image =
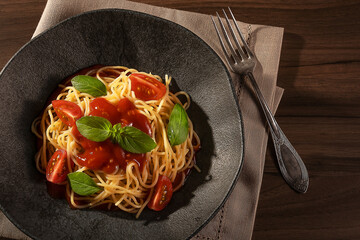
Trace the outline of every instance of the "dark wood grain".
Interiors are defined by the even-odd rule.
[[[309,191],[305,194],[296,194],[290,190],[288,186],[284,185],[279,173],[274,153],[270,145],[268,149],[260,198],[255,225],[253,239],[315,239],[360,239],[360,162],[360,137],[360,122],[358,118],[340,117],[306,117],[292,116],[290,117],[278,117],[279,123],[287,134],[288,138],[292,140],[298,151],[306,163],[309,172],[310,180]]]
[[[237,19],[252,23],[284,27],[285,31],[278,80],[278,86],[285,88],[285,93],[277,113],[277,118],[284,131],[302,157],[309,170],[310,178],[309,192],[303,195],[295,193],[285,184],[278,171],[271,145],[268,149],[261,192],[253,236],[253,239],[360,239],[360,84],[360,1],[356,0],[345,1],[339,0],[299,0],[291,1],[273,0],[235,1],[191,0],[138,0],[144,3],[190,11],[211,14],[227,6],[231,7]],[[18,49],[30,39],[45,6],[46,0],[0,0],[0,68],[4,65]]]
[[[317,176],[330,177],[353,177],[360,180],[360,137],[360,122],[358,118],[343,118],[333,117],[329,118],[319,117],[279,117],[278,121],[283,130],[287,133],[287,137],[296,145],[296,149],[300,152],[303,159],[305,159],[307,167],[309,171],[310,177]],[[270,143],[267,159],[267,163],[264,172],[274,174],[278,173],[277,165],[274,164],[275,155],[272,150]],[[311,194],[317,194],[310,186],[309,191],[306,195]]]
[[[46,0],[0,0],[0,67],[2,68],[10,59],[25,43],[29,41],[36,27],[46,3]]]

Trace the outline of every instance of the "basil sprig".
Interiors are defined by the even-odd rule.
[[[84,75],[76,75],[71,81],[73,86],[79,91],[85,93],[87,93],[95,97],[98,97],[103,96],[107,94],[106,87],[101,81],[96,78],[90,76]]]
[[[69,180],[72,190],[76,193],[83,196],[87,196],[95,193],[101,190],[101,189],[94,181],[91,177],[86,174],[82,172],[72,172],[74,173],[69,173],[67,176]]]
[[[173,146],[178,145],[182,143],[187,139],[189,126],[188,123],[188,117],[186,112],[183,107],[179,104],[175,104],[175,105],[171,113],[169,120],[167,132],[169,141],[172,147]]]
[[[111,124],[107,119],[101,117],[89,116],[85,116],[76,121],[76,124],[80,133],[85,137],[90,140],[98,142],[104,141],[109,138],[114,142],[118,143],[123,149],[129,152],[136,153],[144,153],[149,152],[157,146],[154,140],[148,135],[135,127],[127,126],[123,128],[120,123],[113,126]]]

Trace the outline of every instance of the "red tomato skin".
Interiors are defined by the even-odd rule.
[[[162,98],[165,94],[166,92],[166,86],[162,83],[153,77],[144,74],[138,73],[132,73],[129,77],[131,81],[131,90],[134,91],[136,97],[140,99],[145,101],[152,100],[158,100]]]
[[[161,175],[160,175],[153,194],[151,199],[147,206],[151,209],[156,211],[160,211],[164,209],[170,201],[173,193],[173,189],[172,184],[170,180],[167,176]]]
[[[121,122],[123,127],[126,126],[131,126],[136,128],[151,136],[152,130],[151,131],[151,126],[147,118],[147,117],[140,113],[136,110],[131,110],[126,113],[122,115],[122,117]]]
[[[48,163],[46,170],[46,177],[48,181],[57,184],[64,182],[66,179],[67,175],[69,172],[67,165],[67,153],[65,150],[59,149],[52,156]]]
[[[75,125],[77,119],[82,118],[83,114],[79,106],[76,104],[72,102],[64,100],[54,100],[53,99],[52,104],[57,115],[62,122],[70,127]]]
[[[111,152],[112,156],[102,168],[101,170],[105,172],[106,173],[110,174],[115,172],[120,168],[126,169],[127,163],[125,157],[125,151],[117,144],[116,144],[109,142],[109,145],[111,149]]]
[[[134,110],[135,109],[135,105],[127,98],[121,98],[117,106],[117,111],[119,111],[121,113],[125,113],[131,110]]]
[[[95,116],[102,117],[108,119],[111,123],[113,125],[120,122],[120,115],[115,106],[105,99],[103,98],[94,98],[90,103],[90,111],[89,116]]]
[[[110,141],[106,141],[104,142],[98,143],[97,146],[94,146],[90,148],[85,148],[85,151],[77,156],[77,162],[82,166],[95,170],[99,170],[109,161],[113,158],[111,146],[109,144]]]
[[[146,155],[147,154],[141,154],[126,152],[126,161],[127,163],[134,162],[139,166],[140,171],[144,171],[143,170],[147,162]]]
[[[113,154],[116,161],[119,165],[119,167],[125,170],[126,170],[127,163],[126,158],[126,154],[125,150],[122,149],[118,144],[114,144],[113,149]]]
[[[120,114],[121,118],[122,127],[127,126],[132,126],[136,128],[137,128],[150,136],[151,136],[152,132],[150,123],[146,116],[145,116],[138,111],[133,103],[127,98],[121,98],[119,102],[117,108]]]

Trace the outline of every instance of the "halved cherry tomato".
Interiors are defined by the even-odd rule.
[[[113,155],[116,160],[117,164],[118,162],[119,167],[125,170],[126,169],[127,163],[125,154],[126,154],[125,150],[122,149],[118,144],[114,144],[113,147]]]
[[[79,106],[76,104],[72,102],[64,100],[55,100],[51,102],[57,115],[63,123],[71,127],[71,126],[75,125],[77,119],[81,118],[83,115],[81,110]]]
[[[103,98],[96,98],[90,102],[90,111],[89,115],[92,116],[96,116],[105,118],[109,120],[113,125],[120,122],[120,118],[119,113],[114,105],[110,103],[110,102]]]
[[[48,163],[46,170],[46,177],[49,182],[56,183],[56,184],[64,182],[66,179],[67,175],[69,172],[67,165],[67,152],[64,150],[60,149],[55,152]]]
[[[131,81],[131,90],[134,91],[136,97],[140,99],[145,101],[152,100],[156,100],[160,99],[165,95],[166,91],[166,86],[162,83],[156,79],[147,75],[139,73],[132,73],[129,77]]]
[[[121,113],[125,113],[131,110],[135,109],[135,105],[127,98],[126,97],[121,99],[120,100],[118,103],[117,107],[117,111],[119,111]]]
[[[159,211],[165,208],[166,206],[170,201],[173,193],[173,189],[172,184],[169,178],[165,176],[161,175],[160,175],[157,183],[152,197],[150,201],[147,206],[151,209],[156,210],[154,211]]]
[[[85,166],[88,168],[95,170],[99,170],[113,158],[113,156],[111,146],[112,143],[110,141],[106,141],[104,142],[98,143],[97,146],[94,146],[90,148],[85,148],[85,151],[77,156],[77,161],[81,166]]]
[[[127,98],[122,98],[119,102],[117,108],[118,112],[120,113],[122,126],[132,126],[136,128],[137,128],[150,136],[152,132],[150,123],[146,116],[142,114],[138,111],[133,103]]]
[[[126,161],[127,163],[134,162],[138,165],[141,172],[142,172],[147,162],[146,159],[146,154],[143,153],[141,154],[126,152],[125,158],[126,156]]]

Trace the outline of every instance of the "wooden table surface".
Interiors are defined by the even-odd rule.
[[[212,14],[223,7],[230,6],[238,20],[252,23],[284,27],[285,31],[278,80],[278,85],[286,90],[276,115],[278,122],[302,157],[308,169],[310,177],[310,185],[307,194],[297,194],[287,186],[280,175],[270,143],[266,159],[265,169],[253,235],[253,239],[360,239],[360,0],[296,0],[292,1],[270,0],[255,0],[251,1],[239,0],[228,1],[192,0],[137,0],[149,4],[208,14]],[[0,0],[0,68],[2,68],[15,52],[31,38],[46,3],[46,0]]]

